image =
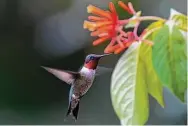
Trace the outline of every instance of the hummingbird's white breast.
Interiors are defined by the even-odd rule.
[[[80,73],[82,77],[82,79],[77,81],[81,81],[78,83],[80,83],[79,88],[80,93],[83,95],[87,92],[92,85],[93,81],[95,77],[95,73],[96,71],[92,69],[89,69],[85,67],[83,67],[80,71]]]
[[[94,79],[96,70],[85,68],[87,67],[83,67],[80,71],[81,74],[84,75],[89,79]]]

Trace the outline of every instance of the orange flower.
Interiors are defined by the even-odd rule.
[[[87,29],[91,31],[91,36],[98,36],[99,38],[93,42],[94,47],[95,46],[98,45],[107,40],[111,39],[116,36],[116,27],[118,19],[118,15],[117,14],[113,3],[111,2],[110,1],[109,6],[110,11],[106,11],[98,8],[92,5],[90,5],[87,7],[88,13],[91,13],[97,16],[90,16],[87,18],[91,21],[84,21],[84,29]]]
[[[126,32],[122,30],[124,25],[127,23],[129,23],[129,19],[123,21],[123,25],[121,22],[118,17],[118,15],[115,8],[113,3],[111,1],[109,4],[109,11],[105,10],[103,10],[92,5],[89,5],[87,8],[88,13],[90,13],[94,15],[95,16],[89,16],[88,19],[90,21],[84,21],[83,27],[85,28],[83,29],[87,29],[92,32],[91,33],[90,35],[94,37],[100,37],[92,43],[95,46],[100,44],[106,41],[106,40],[110,40],[110,41],[109,45],[105,48],[104,52],[106,53],[110,53],[114,52],[115,53],[119,53],[126,49],[127,48],[134,42],[136,41],[133,32]],[[120,7],[121,7],[129,13],[134,15],[136,13],[131,3],[129,1],[128,5],[125,4],[121,1],[118,2],[118,3]]]
[[[128,6],[121,1],[118,1],[118,5],[128,12],[130,14],[135,14],[136,13],[132,5],[133,4],[129,2],[128,5]]]

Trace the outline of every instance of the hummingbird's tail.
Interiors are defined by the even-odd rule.
[[[71,102],[69,105],[68,110],[66,116],[71,115],[74,117],[75,121],[77,120],[79,108],[79,100],[75,108],[73,109],[71,109]]]

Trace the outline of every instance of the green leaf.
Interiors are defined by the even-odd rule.
[[[158,77],[153,67],[152,60],[152,47],[143,42],[138,42],[140,43],[133,43],[129,48],[123,55],[119,60],[116,66],[112,75],[111,84],[111,96],[114,109],[120,120],[123,125],[134,125],[132,124],[140,125],[145,124],[148,118],[148,107],[149,109],[148,100],[148,93],[155,98],[162,107],[164,107],[163,95],[163,91],[161,82]]]
[[[176,11],[177,10],[171,9],[171,13],[169,21],[170,20],[171,20],[175,22],[175,25],[179,28],[184,31],[188,31],[187,23],[188,21],[188,17],[185,15]]]
[[[148,98],[147,87],[146,82],[144,78],[146,72],[144,67],[142,67],[144,62],[140,62],[139,57],[139,55],[140,43],[137,43],[137,42],[132,44],[119,60],[116,66],[112,75],[111,84],[111,93],[112,103],[115,110],[120,120],[122,125],[140,125],[145,124],[148,118],[149,109],[148,102]]]
[[[142,34],[144,35],[142,35],[142,39],[146,40],[145,39],[153,41],[152,40],[153,36],[155,36],[155,35],[160,28],[164,26],[165,22],[166,21],[160,21],[162,20],[158,21],[152,23],[144,30]]]
[[[156,28],[161,27],[164,25],[165,21],[163,21],[159,20],[159,21],[154,22],[147,27],[146,29],[149,30]]]
[[[186,44],[187,43],[185,39],[179,29],[174,25],[170,23],[166,23],[169,25],[166,25],[159,30],[155,35],[153,40],[154,44],[152,51],[152,58],[154,67],[158,75],[164,86],[168,87],[181,101],[184,101],[184,94],[187,88],[187,61]]]
[[[153,67],[152,60],[152,47],[147,44],[143,42],[140,48],[140,57],[142,58],[140,58],[144,63],[143,68],[147,71],[145,75],[145,78],[142,78],[146,80],[147,85],[149,94],[156,99],[159,104],[163,107],[164,107],[163,90],[162,84],[158,76],[157,75],[157,74]]]

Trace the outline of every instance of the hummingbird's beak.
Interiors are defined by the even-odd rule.
[[[114,53],[110,53],[106,54],[98,55],[99,58],[106,56],[113,54]]]

